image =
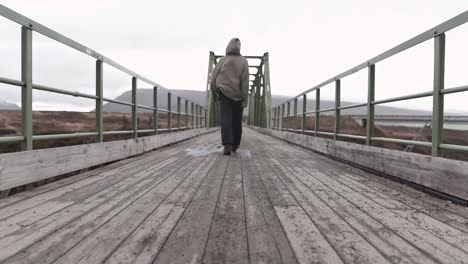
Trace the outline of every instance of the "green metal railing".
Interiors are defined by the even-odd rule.
[[[21,87],[21,101],[23,136],[0,137],[0,143],[22,143],[22,150],[32,150],[34,141],[58,139],[68,139],[82,137],[96,137],[96,142],[103,142],[105,135],[121,135],[128,134],[135,138],[140,134],[179,131],[179,130],[206,127],[206,112],[202,106],[180,96],[176,95],[177,101],[177,112],[172,111],[172,93],[165,87],[130,70],[93,50],[38,23],[0,4],[0,15],[22,26],[21,31],[21,80],[17,80],[0,77],[0,83]],[[96,59],[96,91],[94,95],[60,89],[33,83],[32,72],[32,48],[33,44],[32,37],[34,31]],[[96,106],[96,131],[92,132],[44,135],[34,135],[32,123],[32,90],[38,90],[95,100]],[[132,92],[131,103],[103,97],[103,85],[104,81],[103,72],[104,63],[105,64],[131,76]],[[131,118],[132,130],[126,131],[103,131],[103,102],[114,103],[131,107]],[[138,80],[153,86],[153,106],[138,105],[136,95]],[[153,129],[138,130],[137,108],[145,109],[153,111]],[[168,91],[168,109],[158,108],[157,99],[161,90]],[[168,114],[168,129],[162,129],[158,127],[158,112],[164,112]],[[178,115],[176,128],[172,127],[172,114]],[[186,126],[181,126],[181,116],[185,116]],[[185,103],[185,110],[183,113],[180,107],[183,99]],[[189,114],[188,107],[189,102],[192,106]],[[189,116],[192,121],[189,127],[188,123]]]
[[[342,138],[357,139],[365,141],[368,146],[375,142],[389,142],[410,145],[429,147],[432,149],[432,156],[441,156],[440,150],[445,150],[468,151],[468,146],[447,144],[442,144],[442,138],[444,115],[444,96],[447,94],[459,93],[468,91],[468,86],[449,88],[444,88],[445,46],[445,33],[450,30],[468,22],[468,11],[465,12],[437,26],[418,35],[407,41],[361,64],[325,81],[314,87],[305,91],[298,95],[279,105],[272,108],[271,112],[273,115],[273,129],[284,130],[303,133],[312,133],[316,136],[320,135],[333,137],[336,140]],[[418,45],[431,39],[434,39],[434,79],[432,91],[380,100],[375,100],[375,92],[376,64],[399,53]],[[375,127],[375,106],[382,104],[426,97],[433,97],[432,124],[432,142],[427,142],[412,140],[406,140],[391,138],[375,137],[374,131]],[[351,75],[366,68],[368,72],[368,95],[366,103],[343,106],[341,106],[341,79]],[[341,111],[347,109],[358,108],[361,107],[367,107],[367,115],[366,136],[346,134],[340,133],[340,119]],[[335,107],[328,109],[320,109],[320,92],[322,87],[335,82]],[[326,112],[334,112],[335,118],[335,129],[333,133],[320,131],[320,114]],[[316,107],[315,111],[306,112],[307,94],[314,91],[316,92]],[[315,126],[314,131],[305,130],[305,119],[308,114],[315,114]],[[294,102],[293,127],[288,127],[285,123],[285,119],[289,124],[290,118],[290,102]],[[303,113],[297,114],[297,99],[303,96]],[[297,129],[295,118],[302,115],[302,129]],[[287,113],[285,116],[285,105],[287,105]]]
[[[250,80],[249,91],[248,116],[247,120],[248,124],[263,127],[270,127],[271,114],[268,110],[271,106],[270,68],[269,67],[269,54],[265,52],[263,56],[243,56],[249,60],[261,60],[257,66],[249,62],[250,71],[255,70],[257,71],[254,73],[250,73],[250,77],[254,78]],[[211,74],[219,59],[224,56],[215,55],[214,52],[210,52],[209,57],[209,63],[207,81],[207,97],[206,101],[207,103],[208,118],[210,127],[218,126],[220,124],[219,109],[219,105],[215,100],[214,92],[211,89]]]

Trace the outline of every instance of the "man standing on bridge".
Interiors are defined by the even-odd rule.
[[[230,40],[226,50],[226,56],[220,59],[212,73],[211,80],[211,89],[218,98],[220,102],[221,128],[222,142],[224,149],[224,155],[230,155],[231,151],[236,152],[240,144],[242,132],[242,125],[243,109],[247,106],[248,100],[249,76],[249,67],[247,59],[240,55],[241,43],[237,37]]]

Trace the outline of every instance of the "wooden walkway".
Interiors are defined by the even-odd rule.
[[[239,152],[229,157],[222,156],[218,134],[208,134],[160,150],[122,161],[29,191],[0,201],[0,263],[285,263],[468,263],[468,209],[432,197],[402,185],[359,170],[246,128],[243,143]]]

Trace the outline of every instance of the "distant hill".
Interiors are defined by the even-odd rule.
[[[377,115],[431,115],[431,112],[427,111],[414,110],[377,105],[375,110]],[[171,90],[173,93],[192,100],[204,106],[206,98],[206,91],[182,90]],[[153,89],[139,89],[137,92],[137,104],[151,106],[153,105]],[[130,107],[113,103],[106,103],[104,106],[104,112],[129,112],[131,111]],[[158,94],[158,107],[160,108],[167,109],[167,92],[163,91]],[[347,115],[365,115],[367,111],[365,107],[364,107],[345,110],[342,112]],[[282,95],[272,95],[272,105],[274,106],[284,102],[291,97]],[[114,99],[131,103],[131,91],[128,91]],[[334,101],[325,100],[321,100],[321,109],[334,108]],[[315,100],[309,99],[307,102],[307,111],[311,111],[315,110]],[[176,97],[173,95],[173,101],[172,110],[176,112]],[[302,112],[302,100],[298,100],[298,112]],[[350,102],[345,101],[341,102],[343,106],[347,105],[356,104],[355,102]],[[139,111],[145,112],[149,112],[149,110],[139,109]],[[182,102],[182,111],[184,106]]]
[[[0,110],[19,110],[21,109],[18,105],[4,101],[0,100]]]

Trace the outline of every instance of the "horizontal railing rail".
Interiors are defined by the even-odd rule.
[[[433,156],[441,156],[441,150],[452,150],[468,152],[468,146],[442,143],[442,137],[444,121],[444,95],[464,92],[468,92],[468,85],[459,87],[445,88],[444,76],[445,62],[445,33],[450,30],[468,22],[468,10],[459,15],[408,40],[395,47],[380,54],[350,69],[327,80],[271,108],[273,127],[274,129],[318,135],[331,136],[336,140],[343,138],[365,140],[368,146],[375,142],[386,142],[426,147],[430,147]],[[375,69],[377,64],[384,60],[431,39],[434,39],[434,79],[432,91],[379,100],[375,100]],[[432,131],[431,142],[381,137],[375,137],[375,106],[383,104],[428,97],[433,97],[433,107],[431,119]],[[368,69],[367,102],[341,106],[341,80],[364,69]],[[367,114],[363,116],[366,121],[366,136],[340,133],[340,119],[342,110],[367,107]],[[320,92],[323,87],[335,82],[335,107],[326,109],[320,109]],[[320,113],[334,112],[335,121],[334,132],[328,132],[320,131]],[[307,95],[315,91],[316,106],[314,111],[307,111]],[[305,129],[306,119],[309,114],[315,114],[315,125],[313,131]],[[302,97],[303,111],[298,114],[298,101]],[[298,130],[297,118],[302,116],[302,128]],[[291,115],[291,103],[293,110]]]
[[[0,83],[21,87],[21,98],[22,124],[23,136],[8,136],[0,137],[0,143],[22,143],[22,150],[32,150],[34,141],[61,139],[70,139],[84,137],[96,137],[96,142],[103,142],[103,136],[132,134],[135,139],[139,134],[165,132],[170,132],[207,126],[207,111],[204,106],[174,93],[160,84],[134,72],[88,47],[75,41],[24,16],[0,4],[0,16],[4,17],[21,25],[21,80],[0,77]],[[89,94],[67,90],[34,83],[32,77],[32,35],[34,31],[66,46],[96,59],[96,94]],[[32,127],[32,90],[36,90],[95,100],[96,104],[95,110],[96,118],[96,131],[88,132],[42,135],[34,135]],[[110,66],[130,76],[132,85],[132,94],[130,102],[107,98],[103,96],[103,65]],[[131,119],[132,129],[124,131],[104,131],[103,116],[103,102],[124,105],[131,107]],[[136,93],[138,80],[153,86],[153,106],[138,104]],[[153,128],[138,130],[137,108],[153,111]],[[167,109],[158,108],[158,94],[162,89],[168,93]],[[168,113],[168,128],[159,128],[158,123],[158,112]],[[172,111],[172,98],[176,99],[176,105],[177,111]],[[177,127],[173,127],[173,115],[177,115]],[[182,127],[182,116],[186,124]],[[181,109],[184,100],[185,110]]]

